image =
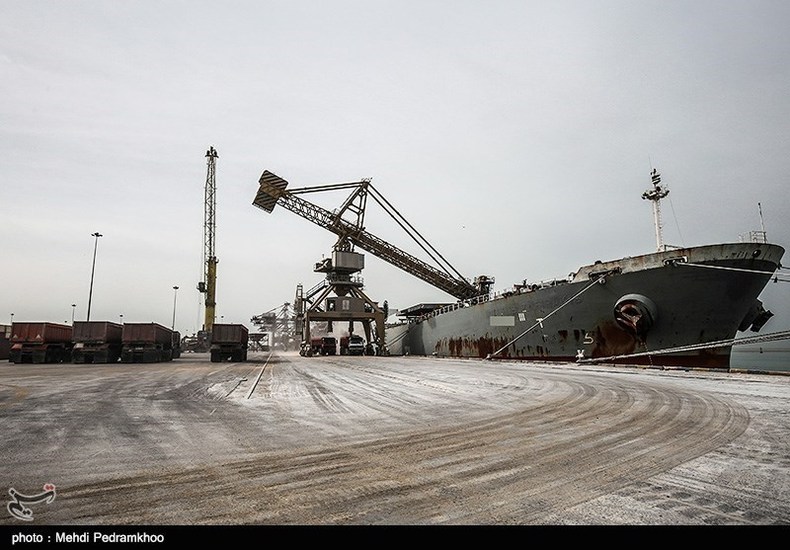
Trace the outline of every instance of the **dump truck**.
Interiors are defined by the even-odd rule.
[[[321,355],[322,340],[319,336],[314,338],[311,338],[309,346],[303,343],[300,351],[300,355],[305,356]]]
[[[336,355],[337,351],[337,341],[335,337],[325,336],[321,338],[321,355]]]
[[[363,355],[365,351],[365,340],[361,335],[351,334],[350,335],[341,337],[339,341],[339,345],[340,355]]]
[[[73,346],[71,359],[73,363],[117,363],[121,357],[123,325],[107,321],[74,321],[72,329],[72,340]]]
[[[173,359],[173,351],[174,331],[156,323],[124,323],[122,334],[122,342],[121,361],[125,363],[144,363],[169,361]]]
[[[249,332],[246,326],[239,324],[216,324],[212,325],[210,355],[212,362],[220,362],[224,360],[235,361],[239,362],[247,360],[247,356],[249,337]]]
[[[11,348],[9,354],[9,361],[16,363],[58,363],[70,360],[72,347],[72,326],[46,322],[17,322],[12,324],[11,333]]]
[[[364,355],[366,346],[365,345],[365,341],[363,337],[359,335],[352,334],[349,337],[347,349],[347,353],[350,355]]]
[[[325,355],[337,355],[337,338],[330,336],[324,336],[311,338],[309,346],[304,342],[301,344],[300,355],[304,356]]]
[[[340,355],[348,355],[349,336],[342,336],[339,340],[339,351]]]

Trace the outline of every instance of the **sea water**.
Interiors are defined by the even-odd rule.
[[[778,341],[774,342],[767,342],[760,344],[739,345],[733,346],[731,353],[730,368],[735,369],[744,369],[770,371],[783,371],[790,372],[790,342],[786,341]]]

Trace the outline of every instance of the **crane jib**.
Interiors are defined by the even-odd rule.
[[[289,182],[266,170],[259,180],[259,189],[252,204],[271,214],[278,201],[281,206],[322,227],[336,234],[342,239],[365,250],[459,299],[469,299],[480,294],[481,290],[466,280],[454,276],[428,264],[337,215],[286,190]],[[352,184],[343,184],[343,188]],[[328,185],[326,189],[334,187]]]

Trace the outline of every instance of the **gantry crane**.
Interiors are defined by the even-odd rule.
[[[212,145],[207,151],[205,156],[207,160],[207,174],[204,195],[204,219],[203,254],[204,280],[198,283],[197,287],[200,292],[205,294],[205,313],[203,330],[210,334],[214,325],[216,302],[216,289],[217,267],[218,260],[215,253],[216,235],[216,160],[218,156],[217,152]]]

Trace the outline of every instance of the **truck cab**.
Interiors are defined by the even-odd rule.
[[[363,355],[365,351],[365,341],[363,337],[358,335],[352,335],[349,337],[348,348],[348,355]]]

